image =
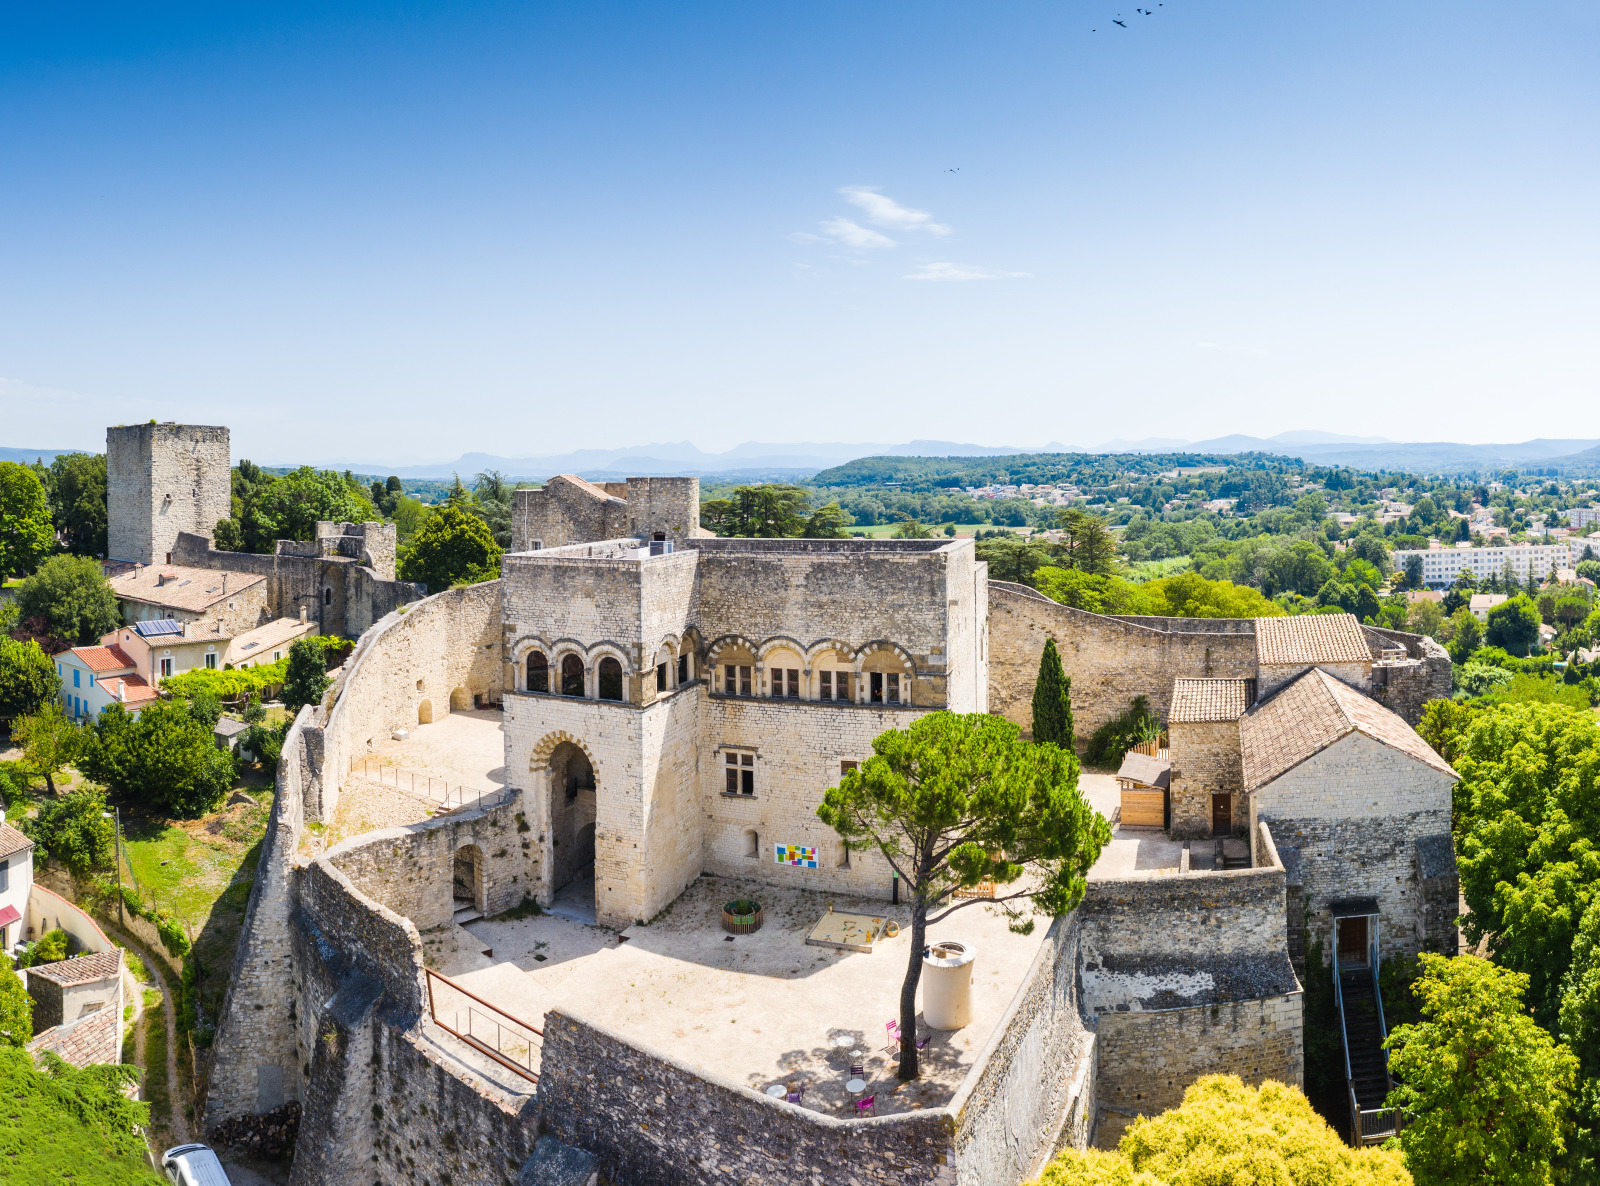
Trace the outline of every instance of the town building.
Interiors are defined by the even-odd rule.
[[[112,704],[118,704],[129,714],[137,716],[142,709],[159,698],[154,683],[141,675],[135,659],[120,646],[114,644],[73,648],[53,657],[61,684],[60,699],[63,707],[74,720],[92,722]]]
[[[261,624],[273,617],[268,605],[266,578],[258,575],[168,564],[149,566],[137,564],[113,573],[108,580],[122,607],[125,623],[172,620],[183,624],[193,636],[208,634],[226,638]]]
[[[32,852],[35,845],[23,832],[5,821],[5,813],[0,809],[0,950],[9,953],[22,940],[32,882]]]
[[[1429,587],[1442,588],[1451,585],[1464,570],[1481,580],[1492,576],[1499,577],[1509,568],[1519,581],[1526,582],[1530,575],[1542,581],[1554,570],[1573,568],[1582,555],[1584,544],[1580,541],[1533,545],[1526,544],[1495,547],[1466,547],[1395,550],[1392,555],[1395,568],[1402,571],[1411,557],[1420,557],[1423,566],[1422,582]]]

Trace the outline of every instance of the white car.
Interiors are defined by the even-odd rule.
[[[161,1166],[168,1180],[176,1186],[232,1186],[219,1159],[213,1151],[203,1144],[186,1144],[169,1149],[162,1155]]]

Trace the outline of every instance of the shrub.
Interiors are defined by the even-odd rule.
[[[85,556],[57,555],[45,561],[34,575],[23,581],[16,592],[19,612],[23,619],[39,618],[48,623],[51,633],[81,645],[93,645],[105,634],[117,628],[121,621],[116,598],[97,561]]]
[[[35,818],[21,821],[21,828],[36,845],[35,858],[40,861],[51,861],[67,869],[79,880],[87,879],[95,870],[112,868],[115,861],[115,836],[113,822],[105,817],[106,803],[103,792],[82,788],[58,799],[42,802]]]
[[[1127,752],[1134,745],[1159,739],[1162,732],[1161,721],[1150,711],[1147,697],[1141,695],[1135,697],[1127,710],[1095,731],[1087,744],[1084,760],[1089,765],[1114,767],[1120,765]]]

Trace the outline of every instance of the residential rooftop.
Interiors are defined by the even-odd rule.
[[[1371,662],[1372,656],[1357,618],[1352,613],[1316,614],[1257,618],[1255,622],[1259,661],[1262,665],[1274,665]]]
[[[137,566],[130,572],[111,578],[109,583],[118,598],[191,612],[200,612],[265,580],[263,575],[169,565]]]

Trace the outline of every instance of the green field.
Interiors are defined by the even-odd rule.
[[[892,538],[899,525],[898,523],[867,526],[853,526],[848,529],[849,534],[862,533],[871,538]],[[996,529],[996,525],[987,523],[959,523],[954,525],[958,536],[973,536],[976,532]],[[944,536],[946,524],[924,525],[925,528],[931,530],[934,536]],[[1030,528],[1008,527],[1003,529],[1020,534],[1029,534]]]

